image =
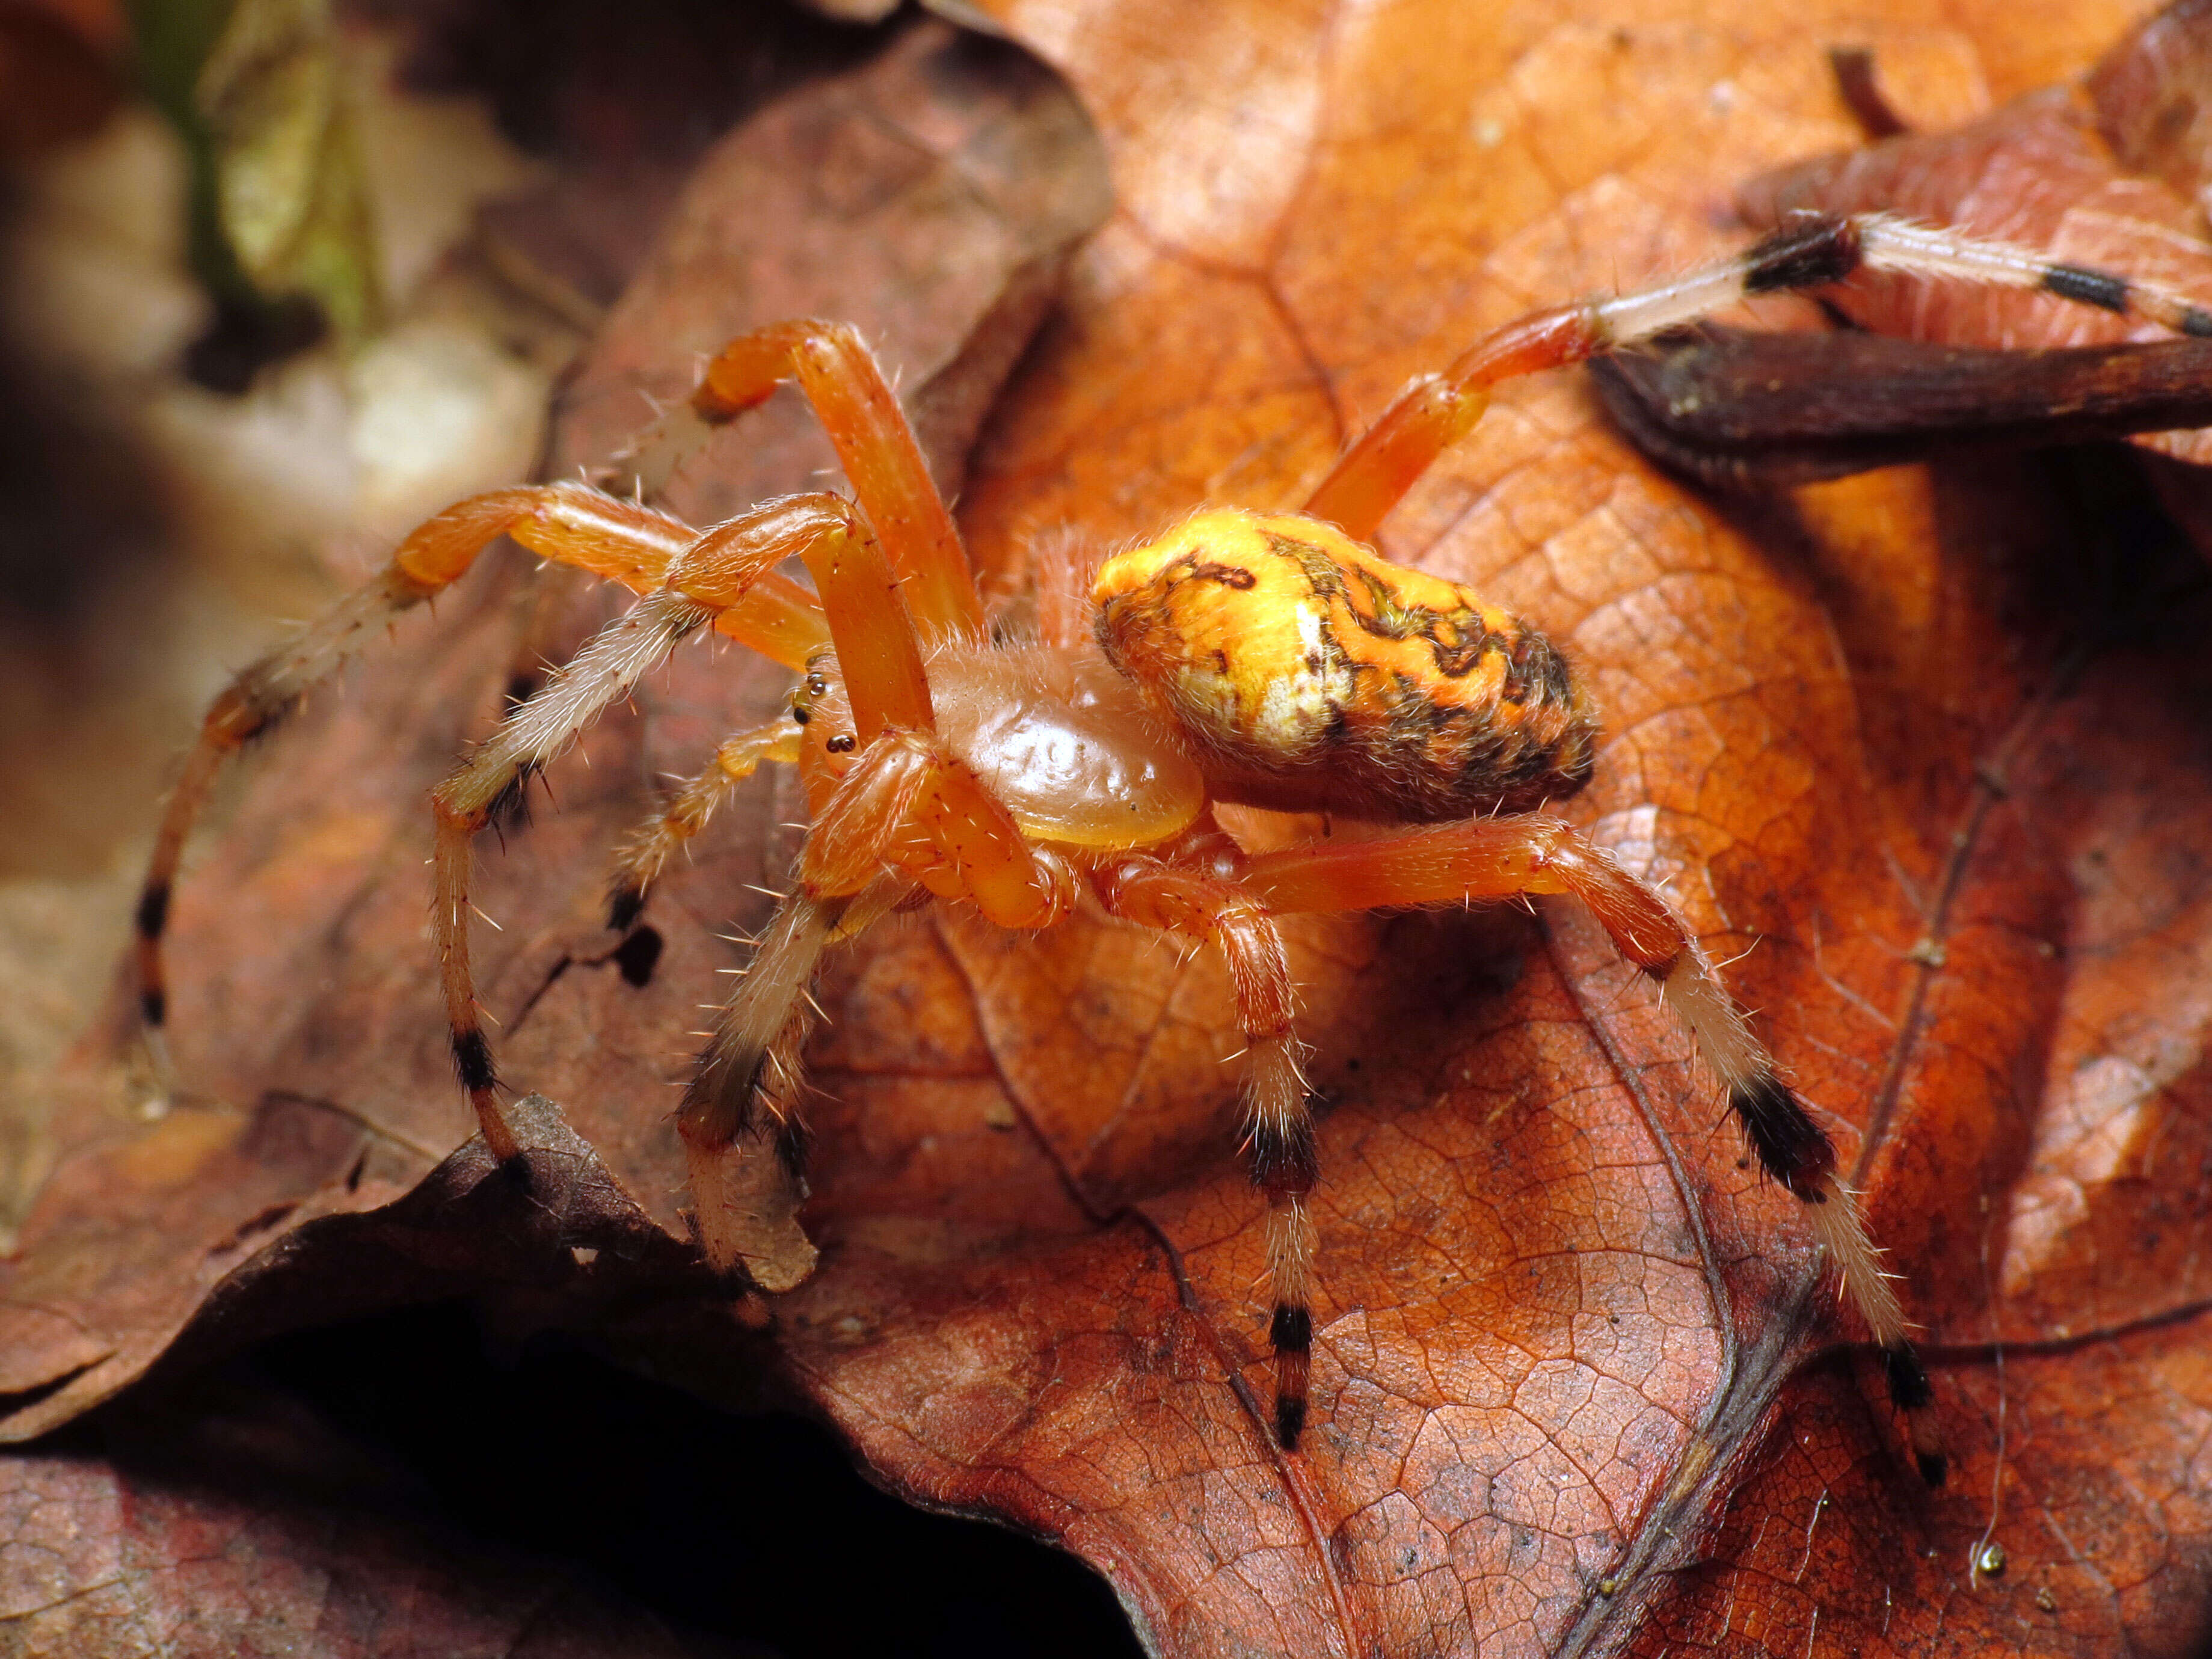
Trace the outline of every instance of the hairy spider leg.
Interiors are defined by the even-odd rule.
[[[637,921],[662,871],[673,854],[704,830],[720,805],[767,761],[797,765],[804,728],[787,713],[781,718],[726,738],[703,769],[668,793],[660,809],[635,830],[618,850],[609,886],[608,927],[624,933]]]
[[[1093,886],[1109,913],[1217,948],[1230,970],[1237,1016],[1246,1041],[1243,1144],[1252,1182],[1266,1198],[1270,1344],[1275,1358],[1274,1431],[1283,1449],[1296,1450],[1307,1416],[1313,1322],[1311,1310],[1316,1232],[1306,1206],[1318,1177],[1316,1144],[1293,1021],[1295,994],[1283,940],[1265,901],[1237,879],[1146,856],[1117,859],[1093,872]]]
[[[465,575],[483,548],[505,533],[544,558],[581,568],[643,593],[659,586],[671,561],[696,539],[696,532],[665,514],[611,497],[580,483],[563,483],[502,489],[467,499],[441,512],[409,534],[382,573],[346,596],[301,632],[241,671],[212,703],[164,811],[136,912],[137,963],[142,1018],[156,1034],[166,1021],[167,1000],[161,943],[183,846],[225,761],[241,746],[270,729],[375,633]],[[757,588],[743,616],[730,618],[738,638],[771,656],[799,665],[824,637],[817,606],[804,588],[779,576]]]
[[[785,380],[796,380],[836,448],[850,483],[897,578],[902,606],[857,606],[848,621],[852,640],[840,650],[842,659],[861,660],[881,642],[862,635],[863,628],[917,629],[924,641],[982,641],[986,632],[983,604],[956,527],[929,475],[918,443],[879,366],[854,327],[815,319],[796,319],[757,330],[730,342],[706,365],[689,406],[707,426],[726,423],[763,402]],[[723,757],[678,792],[655,831],[641,831],[623,853],[610,894],[610,926],[620,931],[636,922],[653,877],[675,846],[702,828],[720,799],[764,757],[791,759],[793,755],[761,750],[748,763],[738,754]],[[881,725],[862,718],[854,737],[864,743]],[[753,733],[731,740],[750,753]],[[787,726],[782,748],[794,750],[797,739]],[[901,717],[891,723],[922,726],[929,721]]]
[[[1279,914],[1415,906],[1529,893],[1569,894],[1588,908],[1626,958],[1653,980],[1717,1079],[1764,1171],[1802,1201],[1809,1226],[1835,1265],[1846,1297],[1859,1311],[1882,1353],[1892,1402],[1902,1412],[1922,1474],[1931,1485],[1942,1482],[1947,1463],[1932,1411],[1932,1389],[1908,1335],[1899,1305],[1864,1229],[1853,1194],[1838,1179],[1836,1150],[1752,1033],[1696,941],[1658,894],[1564,821],[1540,817],[1466,820],[1364,842],[1299,848],[1255,857],[1246,880],[1249,888]]]
[[[2026,248],[1881,214],[1842,216],[1803,214],[1732,258],[1630,293],[1541,310],[1508,323],[1477,341],[1441,374],[1424,374],[1407,383],[1371,428],[1343,455],[1306,504],[1308,514],[1338,525],[1357,540],[1371,542],[1383,519],[1442,453],[1473,431],[1487,407],[1491,387],[1507,379],[1572,364],[1706,319],[1749,297],[1830,286],[1865,270],[2039,290],[2057,298],[2154,323],[2187,336],[2212,336],[2212,313],[2178,293],[2088,268],[2053,262]]]
[[[968,901],[997,926],[1025,930],[1048,927],[1067,913],[1078,896],[1075,872],[1060,855],[1027,842],[1012,816],[967,765],[945,748],[934,732],[890,728],[860,747],[855,762],[829,785],[801,854],[798,884],[768,936],[778,939],[804,908],[830,915],[876,890],[889,871],[903,896],[917,884],[943,898]],[[727,1146],[750,1121],[750,1094],[763,1057],[785,1020],[766,992],[757,957],[703,1051],[679,1120],[679,1129],[702,1146]],[[787,1003],[805,984],[803,976],[774,998]]]
[[[795,553],[808,564],[846,681],[857,746],[864,750],[885,732],[934,734],[929,691],[921,659],[923,641],[983,639],[982,605],[962,544],[896,397],[857,331],[848,326],[804,319],[760,329],[731,342],[708,363],[690,406],[708,424],[724,423],[766,399],[781,380],[795,379],[836,449],[860,508],[831,496],[796,497],[743,516],[701,538],[669,568],[667,592],[639,607],[630,639],[604,636],[602,659],[549,686],[438,792],[437,921],[456,1060],[489,1141],[497,1152],[496,1078],[474,1006],[464,908],[472,836],[530,768],[541,764],[643,672],[655,641],[664,652],[696,625],[684,605],[738,606],[777,561]],[[961,784],[1010,832],[1012,820],[948,754],[923,804],[941,814],[962,793]],[[1020,913],[981,890],[971,895],[987,912]],[[837,520],[811,527],[786,521],[811,513]],[[817,824],[809,852],[823,840]]]
[[[775,1124],[776,1150],[797,1174],[807,1145],[797,1100],[799,1054],[809,1021],[805,988],[824,946],[859,933],[922,887],[943,898],[969,902],[994,925],[1019,930],[1047,927],[1067,914],[1079,896],[1077,872],[1064,857],[1027,842],[1012,816],[967,765],[945,748],[933,732],[892,728],[865,745],[817,809],[801,858],[798,886],[781,903],[751,964],[719,1017],[714,1033],[701,1054],[676,1121],[693,1177],[700,1241],[712,1267],[730,1273],[744,1267],[737,1233],[726,1224],[726,1152],[754,1124],[763,1097]]]
[[[1029,628],[1037,644],[1060,648],[1088,648],[1095,638],[1096,616],[1091,590],[1102,560],[1097,544],[1072,526],[1060,526],[1033,536],[1029,542],[1025,586],[1032,605]]]
[[[800,1108],[801,1054],[811,1022],[807,989],[821,956],[853,901],[815,898],[800,890],[786,896],[760,939],[753,960],[719,1014],[714,1036],[700,1055],[677,1120],[690,1182],[698,1243],[715,1272],[740,1279],[745,1274],[744,1199],[732,1188],[738,1169],[726,1153],[732,1144],[758,1121],[757,1107],[766,1106],[778,1155],[787,1170],[798,1173],[807,1151],[807,1133]]]
[[[466,919],[473,837],[507,806],[519,804],[531,775],[560,752],[610,704],[623,696],[676,646],[710,622],[744,639],[762,586],[784,559],[799,556],[814,576],[830,641],[851,651],[858,668],[847,683],[855,720],[864,728],[929,723],[928,690],[913,630],[903,620],[891,570],[856,508],[840,496],[820,493],[772,501],[697,536],[666,565],[665,583],[603,631],[432,793],[436,829],[433,919],[456,1064],[489,1145],[501,1158],[512,1156],[516,1146],[496,1104],[496,1073],[475,1004]]]
[[[937,737],[916,621],[907,603],[920,586],[889,566],[866,579],[828,562],[816,568],[854,727],[798,745],[813,816],[793,890],[782,901],[750,965],[719,1014],[715,1031],[700,1054],[677,1119],[694,1182],[702,1246],[716,1270],[733,1273],[743,1267],[738,1237],[726,1224],[725,1153],[756,1122],[756,1106],[765,1091],[780,1154],[795,1171],[806,1147],[796,1097],[799,1054],[807,1024],[806,988],[824,947],[860,932],[923,888],[943,897],[967,900],[1000,927],[1048,927],[1075,902],[1078,878],[1064,858],[1028,842],[1010,812]],[[972,599],[975,591],[963,556],[957,569],[939,572]],[[833,752],[854,755],[842,769],[829,758]],[[894,402],[890,415],[905,429]]]
[[[799,319],[765,327],[731,341],[708,362],[691,400],[691,410],[710,426],[726,422],[766,400],[781,381],[795,379],[834,447],[855,496],[873,526],[899,579],[907,611],[926,641],[950,638],[977,643],[985,638],[984,609],[963,544],[901,407],[872,355],[852,325]]]
[[[863,746],[859,761],[841,779],[816,817],[799,863],[800,886],[817,898],[858,894],[887,862],[939,897],[971,903],[987,921],[1005,928],[1027,930],[1048,927],[1066,915],[1077,896],[1074,870],[1058,853],[1028,841],[1013,816],[968,765],[932,733],[896,729]]]

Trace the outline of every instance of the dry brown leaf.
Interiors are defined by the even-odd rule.
[[[573,1567],[495,1551],[423,1515],[380,1468],[280,1396],[233,1388],[204,1389],[137,1425],[75,1437],[66,1445],[0,1457],[0,1644],[23,1659],[98,1655],[128,1659],[185,1654],[260,1659],[309,1653],[339,1659],[416,1652],[473,1659],[678,1659],[701,1652],[641,1608],[575,1575]]]
[[[1958,1473],[1940,1496],[1915,1485],[1787,1197],[1757,1182],[1675,1031],[1577,914],[1330,920],[1293,943],[1326,1090],[1315,1429],[1297,1458],[1271,1448],[1261,1410],[1260,1203],[1225,1157],[1232,1048],[1217,969],[1127,931],[1079,923],[1033,940],[917,920],[845,955],[823,993],[835,1022],[815,1054],[822,1145],[806,1223],[824,1266],[775,1310],[792,1377],[900,1491],[1055,1536],[1104,1570],[1158,1651],[1321,1653],[2179,1651],[2205,1594],[2205,1033],[2212,917],[2202,599],[2181,592],[2149,628],[2082,574],[2085,520],[2053,467],[2008,462],[1896,471],[1727,510],[1670,485],[1596,423],[1587,386],[1559,375],[1515,388],[1387,527],[1386,550],[1543,619],[1593,673],[1612,734],[1577,817],[1674,896],[1789,1064],[1833,1123],[1929,1337]],[[984,570],[1018,574],[1024,537],[1069,522],[1111,542],[1200,501],[1291,502],[1402,379],[1523,307],[1673,270],[1731,243],[1734,190],[1762,169],[1852,142],[1824,49],[1868,43],[1909,110],[1958,118],[2082,71],[2136,15],[2118,0],[2055,15],[1815,4],[1769,18],[1625,3],[1511,15],[1438,1],[1356,10],[1269,0],[1003,0],[994,13],[1068,75],[1105,137],[1119,205],[971,459],[963,514]],[[176,1020],[189,1074],[252,1113],[155,1132],[149,1167],[255,1178],[242,1125],[296,1122],[297,1098],[364,1133],[289,1142],[291,1171],[327,1171],[313,1205],[365,1208],[463,1133],[421,945],[421,792],[499,684],[505,618],[478,598],[366,672],[354,702],[291,733],[235,833],[179,898]],[[589,966],[602,857],[653,768],[686,766],[775,691],[758,665],[701,655],[603,727],[552,778],[561,804],[487,866],[483,982],[508,1073],[553,1095],[642,1215],[675,1231],[682,1194],[665,1091],[746,883],[781,866],[767,786],[656,908],[671,946],[645,991]],[[127,1316],[68,1284],[43,1241],[9,1284],[8,1348],[45,1336],[18,1433],[116,1385]],[[222,1268],[175,1240],[166,1318]],[[88,1194],[139,1156],[123,1144],[80,1156]]]
[[[114,1066],[114,1043],[95,1035],[63,1079],[60,1162],[26,1229],[0,1313],[0,1389],[16,1395],[13,1437],[38,1433],[112,1395],[162,1352],[209,1291],[256,1249],[321,1215],[372,1210],[415,1185],[462,1137],[434,1025],[421,1024],[420,790],[392,776],[393,764],[440,772],[501,694],[517,659],[517,595],[492,580],[454,594],[438,619],[305,720],[299,748],[276,764],[301,794],[265,817],[251,811],[189,882],[179,915],[180,961],[227,959],[237,973],[197,974],[175,1025],[191,1097],[149,1131],[131,1125],[144,1088]],[[707,162],[665,246],[708,296],[650,325],[677,377],[687,377],[696,343],[823,296],[793,284],[790,242],[730,241],[714,230],[738,212],[782,210],[795,228],[840,209],[845,234],[823,235],[798,271],[836,270],[850,283],[842,311],[865,316],[903,360],[932,372],[916,393],[955,452],[1037,317],[1053,267],[1105,206],[1084,119],[1053,78],[1002,45],[962,40],[940,26],[915,33],[870,67],[764,112]],[[577,889],[551,854],[555,836],[580,836],[568,856],[594,872],[662,770],[695,765],[693,745],[779,687],[763,665],[702,655],[653,703],[646,753],[635,725],[617,720],[561,788],[563,807],[531,831],[534,856],[503,863],[483,902],[529,927],[520,954],[492,962],[486,991],[503,1012],[518,1068],[535,1042],[611,1067],[603,1116],[586,1108],[576,1120],[663,1225],[680,1231],[681,1161],[666,1135],[661,1077],[726,956],[725,911],[678,941],[654,992],[579,1032],[578,984],[616,976],[569,958],[601,954],[596,873]],[[574,401],[616,432],[648,415],[650,383],[623,356],[629,325],[617,318]],[[765,448],[807,470],[815,461],[797,410],[769,410],[759,424]],[[757,847],[750,858],[723,852],[701,871],[738,895],[770,870]],[[374,1045],[380,1064],[343,1080],[323,1069],[361,1039]],[[547,585],[521,592],[522,606],[560,614],[575,592]],[[545,883],[527,895],[497,884],[516,874]],[[1057,185],[1024,183],[1026,158]],[[558,621],[572,637],[588,615]]]

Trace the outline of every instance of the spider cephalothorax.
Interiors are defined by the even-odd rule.
[[[1320,1173],[1293,1020],[1296,999],[1276,919],[1290,913],[1437,904],[1536,892],[1571,895],[1655,985],[1718,1079],[1764,1170],[1795,1194],[1885,1360],[1924,1474],[1942,1476],[1927,1382],[1827,1137],[1788,1086],[1668,904],[1566,823],[1536,810],[1578,789],[1591,772],[1596,714],[1567,659],[1528,624],[1453,584],[1387,562],[1365,544],[1416,477],[1479,421],[1492,384],[1644,340],[1753,294],[1835,283],[1869,266],[2027,287],[2206,332],[2204,313],[2171,295],[2043,261],[2023,251],[1877,216],[1805,219],[1729,262],[1634,294],[1538,312],[1482,338],[1443,374],[1416,379],[1294,514],[1209,508],[1038,597],[1033,637],[994,638],[957,532],[881,371],[850,328],[802,320],[745,335],[708,363],[690,408],[707,422],[727,421],[796,380],[836,446],[854,498],[819,492],[772,501],[701,533],[647,506],[570,483],[516,488],[461,501],[410,533],[384,574],[240,677],[213,706],[164,821],[138,914],[142,1008],[153,1028],[167,1015],[160,944],[182,842],[217,767],[380,625],[454,581],[500,534],[642,594],[434,792],[437,944],[456,1063],[489,1147],[516,1152],[473,994],[467,924],[471,841],[524,781],[684,638],[711,630],[746,644],[800,677],[785,716],[731,737],[620,851],[609,921],[635,928],[665,861],[764,759],[798,766],[812,814],[796,877],[700,1060],[679,1114],[703,1249],[718,1269],[742,1268],[726,1193],[735,1142],[757,1125],[799,1157],[798,1080],[811,979],[823,949],[931,895],[1012,929],[1049,927],[1087,894],[1109,913],[1221,952],[1244,1034],[1245,1155],[1267,1204],[1277,1436],[1295,1448],[1305,1419],[1314,1242],[1305,1206]],[[1219,801],[1370,820],[1379,830],[1252,854],[1215,822]],[[778,572],[796,557],[812,576],[812,591]]]

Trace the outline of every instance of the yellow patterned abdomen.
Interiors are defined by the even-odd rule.
[[[1589,777],[1597,721],[1589,697],[1567,659],[1537,630],[1460,586],[1389,562],[1328,525],[1302,515],[1212,509],[1107,561],[1092,586],[1099,640],[1107,655],[1195,744],[1219,798],[1286,810],[1332,811],[1355,817],[1433,822],[1493,811],[1523,811],[1575,793]]]

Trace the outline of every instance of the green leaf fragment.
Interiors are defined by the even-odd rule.
[[[328,0],[137,0],[131,9],[146,88],[185,137],[193,165],[191,254],[198,276],[220,302],[275,301],[304,295],[316,301],[343,343],[356,346],[380,324],[383,308],[374,213],[348,99],[340,40]]]

